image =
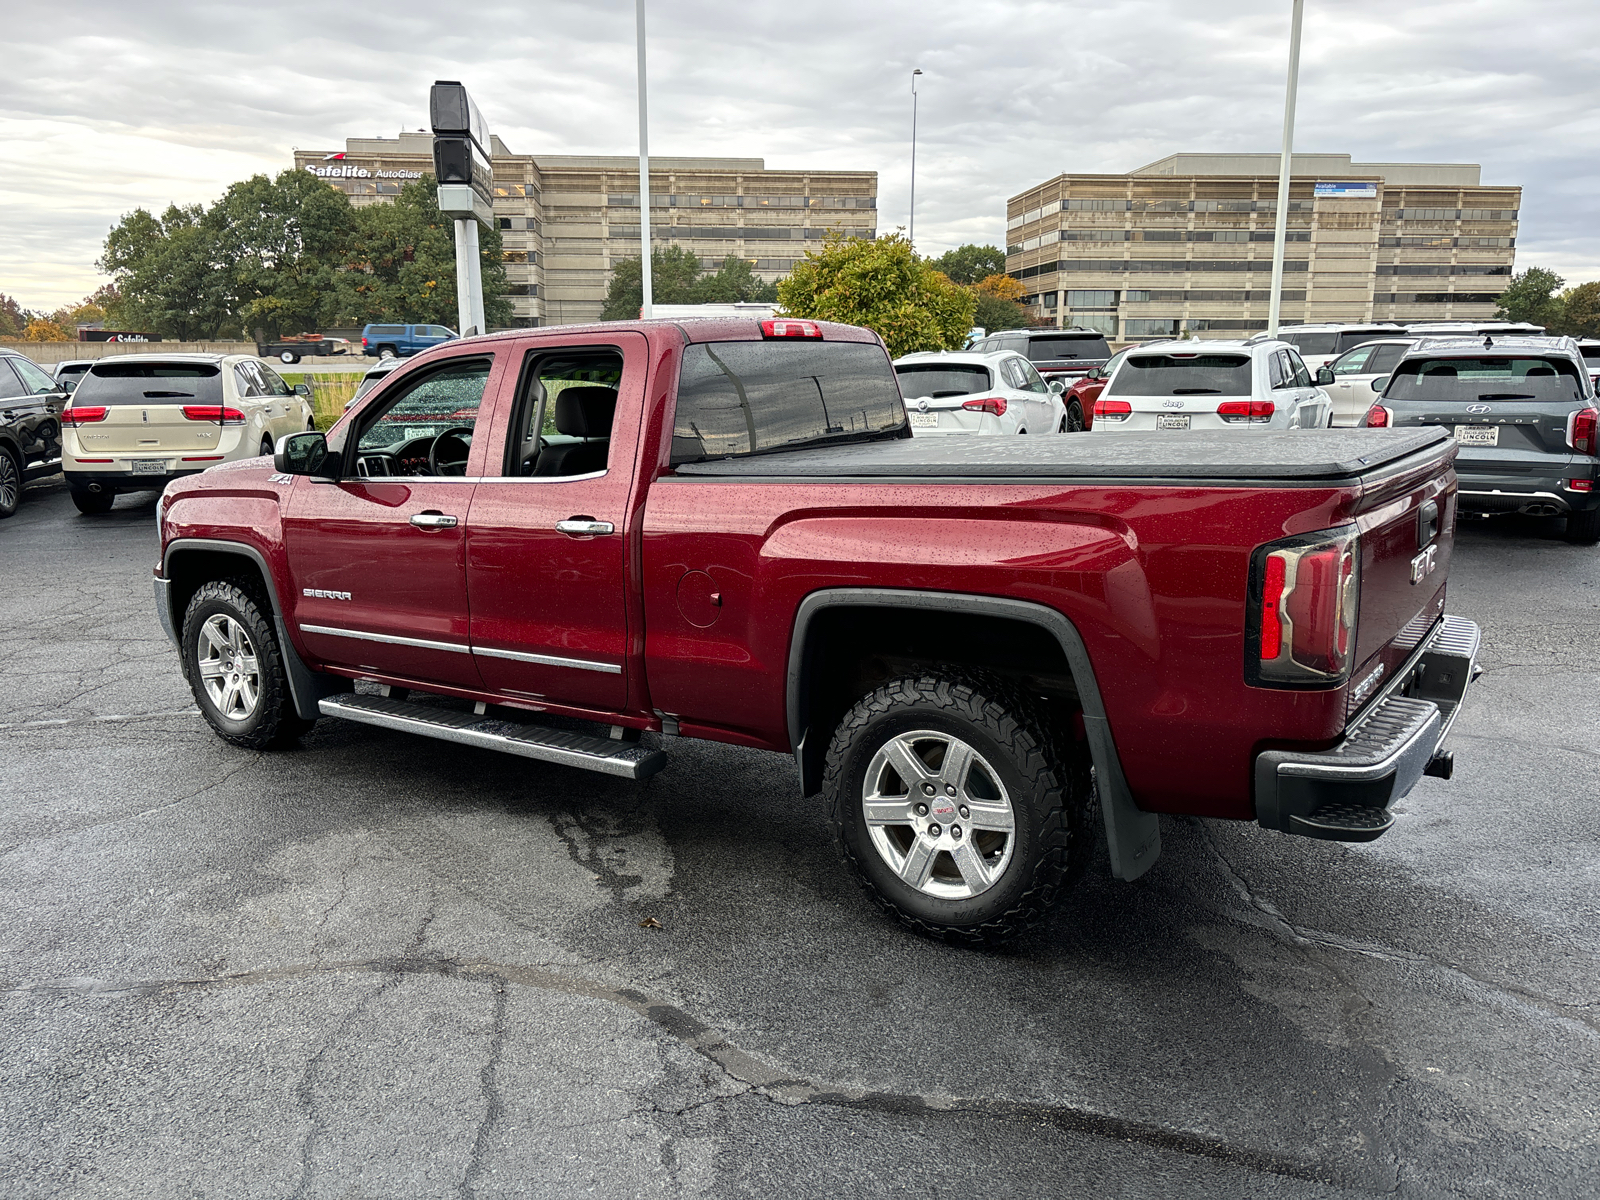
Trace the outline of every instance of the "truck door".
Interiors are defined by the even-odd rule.
[[[475,474],[488,450],[474,436],[484,398],[496,376],[494,355],[480,353],[452,356],[409,378],[346,433],[346,478],[335,483],[299,476],[283,523],[293,594],[287,598],[308,652],[327,664],[415,681],[477,688],[480,682],[470,649],[464,552]]]
[[[466,566],[474,658],[485,685],[508,696],[603,712],[621,711],[628,703],[629,618],[627,556],[636,455],[645,396],[646,339],[638,333],[613,332],[520,342],[519,383],[505,420],[497,420],[490,462],[474,496],[467,537]]]

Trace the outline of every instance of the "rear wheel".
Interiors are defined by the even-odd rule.
[[[385,346],[379,348],[377,356],[381,360],[390,360],[398,357],[395,347]]]
[[[20,502],[22,490],[22,469],[17,459],[8,448],[0,447],[0,519],[9,517],[15,513]]]
[[[68,486],[74,504],[83,515],[103,514],[112,508],[115,498],[115,493],[106,488],[96,493],[84,488]]]
[[[1566,519],[1566,539],[1572,543],[1582,545],[1593,545],[1600,541],[1600,508],[1582,512],[1570,512]]]
[[[289,350],[285,350],[280,353],[279,357],[281,362],[288,364],[298,363],[299,359],[299,355]]]
[[[213,580],[202,585],[190,600],[183,622],[182,649],[185,671],[198,707],[215,732],[226,741],[252,750],[285,746],[311,728],[312,723],[299,718],[294,709],[286,671],[266,605],[258,596],[250,580]]]
[[[271,456],[274,452],[273,442],[270,436],[264,436],[259,449],[259,456]]]
[[[1004,941],[1039,922],[1083,872],[1091,850],[1093,802],[1086,755],[1069,744],[1065,750],[1027,697],[995,677],[928,674],[898,679],[860,699],[836,730],[827,755],[823,792],[841,854],[871,898],[912,930],[951,942],[977,944]]]

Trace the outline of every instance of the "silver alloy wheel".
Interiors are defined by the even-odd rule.
[[[999,774],[972,746],[952,734],[923,730],[896,735],[877,751],[866,769],[862,801],[863,816],[874,849],[902,881],[930,897],[951,900],[971,898],[991,888],[1000,878],[1011,860],[1015,839],[1015,813]]]
[[[198,669],[208,695],[221,715],[230,721],[245,721],[255,713],[260,697],[260,677],[256,651],[246,631],[237,619],[219,612],[208,618],[199,632],[197,650]]]
[[[19,503],[21,484],[15,461],[9,452],[0,449],[0,511],[9,511]]]

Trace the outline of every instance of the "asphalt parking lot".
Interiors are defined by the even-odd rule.
[[[1466,525],[1458,534],[1449,608],[1484,625],[1486,671],[1457,727],[1455,780],[1423,780],[1384,839],[1347,847],[1193,819],[1166,821],[1163,859],[1137,884],[1112,882],[1102,859],[1048,927],[999,952],[977,953],[919,941],[873,911],[837,863],[819,805],[799,800],[789,760],[705,743],[672,741],[673,767],[644,786],[325,719],[296,751],[256,755],[223,744],[197,716],[151,604],[155,494],[123,497],[106,517],[79,517],[58,478],[35,484],[0,533],[0,888],[8,918],[0,948],[0,1196],[366,1197],[636,1195],[1594,1196],[1600,1150],[1600,551],[1566,545],[1554,520]]]

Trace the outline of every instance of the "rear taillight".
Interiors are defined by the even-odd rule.
[[[1131,402],[1117,400],[1097,399],[1094,404],[1093,415],[1096,420],[1102,419],[1119,420],[1127,418],[1132,412]]]
[[[1368,409],[1364,423],[1367,428],[1384,428],[1393,426],[1393,415],[1391,411],[1383,406],[1375,404]]]
[[[1600,416],[1596,409],[1585,407],[1573,413],[1568,422],[1568,444],[1577,452],[1600,456],[1600,449],[1597,449],[1597,420]]]
[[[1287,688],[1325,688],[1339,685],[1347,678],[1354,650],[1359,599],[1359,537],[1354,525],[1269,543],[1256,551],[1251,564],[1250,605],[1246,641],[1246,681],[1257,686]]]
[[[1592,492],[1594,488],[1594,482],[1589,479],[1574,478],[1567,481],[1565,486],[1570,490],[1578,492]]]
[[[821,339],[823,335],[819,326],[814,321],[787,319],[772,319],[759,322],[763,338],[806,338]]]
[[[1269,423],[1275,411],[1275,403],[1270,400],[1239,400],[1221,402],[1217,408],[1217,415],[1230,424],[1244,424],[1249,423],[1262,424]]]
[[[361,343],[364,349],[368,346],[368,340],[366,336],[362,336]]]
[[[224,426],[236,426],[245,424],[245,416],[241,411],[230,407],[211,405],[186,405],[181,409],[186,420],[214,422]]]
[[[1004,415],[1007,409],[1007,401],[1002,397],[989,397],[987,398],[970,399],[962,402],[962,408],[968,411],[983,412],[998,416]]]
[[[60,420],[63,425],[71,425],[92,423],[102,421],[106,418],[108,409],[102,405],[97,407],[69,407],[63,410],[60,416]]]

